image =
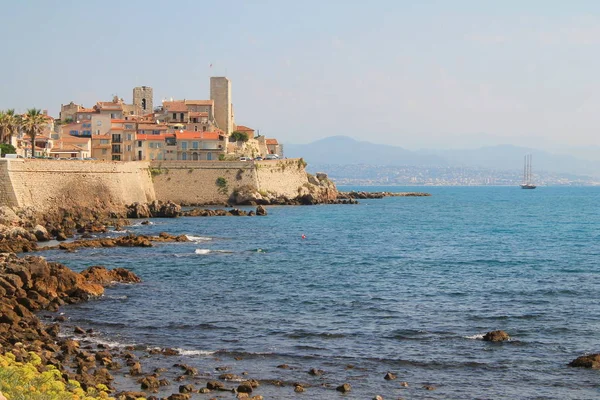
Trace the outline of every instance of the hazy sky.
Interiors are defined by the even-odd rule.
[[[115,93],[130,103],[134,85],[153,86],[155,105],[165,97],[208,99],[210,75],[227,75],[232,81],[236,121],[288,143],[305,143],[331,135],[345,135],[378,143],[388,143],[412,149],[422,147],[471,146],[500,143],[531,144],[541,147],[600,145],[600,1],[527,0],[421,1],[382,0],[260,1],[70,1],[4,1],[0,18],[3,55],[0,65],[0,108],[46,108],[56,117],[62,103],[73,101],[91,107],[99,100],[110,100]]]

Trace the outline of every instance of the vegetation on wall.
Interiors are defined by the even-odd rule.
[[[243,142],[247,142],[249,139],[247,133],[238,131],[234,131],[230,136],[230,140],[234,142],[239,142],[237,141]]]
[[[222,177],[218,177],[215,183],[218,188],[218,191],[222,194],[227,194],[228,190],[228,184],[226,178]]]

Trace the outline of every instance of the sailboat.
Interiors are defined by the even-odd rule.
[[[523,183],[520,185],[522,189],[534,189],[538,186],[532,183],[532,155],[530,154],[525,156],[524,161],[524,172]]]

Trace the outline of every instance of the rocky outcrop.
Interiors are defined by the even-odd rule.
[[[255,211],[247,211],[235,208],[229,210],[219,209],[208,209],[196,208],[182,211],[181,215],[188,217],[196,217],[200,216],[202,217],[225,216],[263,216],[267,215],[267,211],[264,207],[259,205]]]
[[[190,242],[186,235],[177,235],[177,236],[162,232],[158,236],[138,235],[131,234],[115,238],[107,238],[83,240],[78,240],[71,242],[62,243],[55,248],[61,249],[62,250],[73,251],[79,248],[101,248],[124,247],[151,247],[153,246],[152,242]]]
[[[143,219],[146,218],[173,218],[178,217],[181,213],[181,206],[170,201],[164,202],[156,200],[149,203],[137,203],[137,202],[127,206],[127,218]]]
[[[600,369],[600,353],[595,353],[597,354],[593,354],[581,356],[575,359],[568,364],[571,367],[587,368],[596,369]]]
[[[485,341],[496,342],[506,341],[510,340],[510,336],[504,331],[500,330],[495,330],[497,331],[491,331],[487,333],[483,336],[483,340]]]
[[[339,192],[337,196],[338,199],[380,199],[386,197],[427,197],[432,195],[424,192],[379,192],[351,191],[349,192]]]

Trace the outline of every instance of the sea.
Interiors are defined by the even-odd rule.
[[[190,243],[157,243],[151,248],[81,249],[73,253],[51,250],[40,253],[49,260],[61,262],[78,271],[93,265],[128,268],[140,276],[144,283],[112,286],[100,299],[61,308],[71,325],[95,331],[91,341],[140,349],[169,347],[180,349],[179,357],[148,356],[141,362],[146,370],[179,362],[198,368],[203,379],[215,379],[220,373],[216,367],[238,376],[266,382],[254,391],[268,399],[372,399],[376,394],[388,399],[600,399],[600,371],[568,367],[568,363],[579,356],[600,351],[600,187],[539,187],[535,190],[505,187],[339,187],[343,190],[427,191],[432,197],[392,197],[364,200],[355,205],[271,206],[266,217],[193,217],[151,220],[151,226],[135,221],[125,230],[138,234],[188,234]],[[481,340],[486,331],[505,330],[512,340],[494,344]],[[123,377],[120,384],[139,390],[139,384]],[[335,389],[346,382],[353,388],[344,395]],[[294,393],[295,382],[305,384],[305,393]],[[315,376],[308,373],[312,367],[324,373]],[[383,379],[389,371],[398,379]],[[235,397],[222,391],[221,398]],[[165,392],[177,392],[177,384]],[[108,232],[113,236],[127,233]]]

